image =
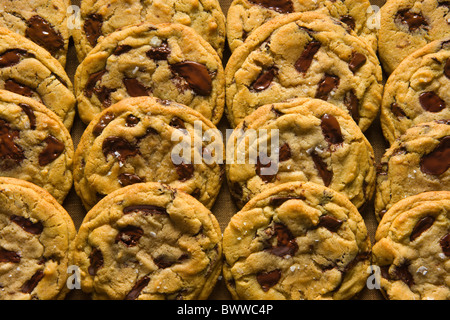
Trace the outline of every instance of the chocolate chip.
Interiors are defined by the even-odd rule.
[[[296,70],[301,73],[305,74],[309,68],[315,55],[319,50],[321,46],[321,43],[317,41],[312,41],[306,46],[299,59],[296,61],[295,66]]]
[[[140,121],[141,120],[137,117],[131,114],[127,116],[125,126],[128,127],[135,127]]]
[[[21,84],[11,79],[9,79],[5,81],[4,88],[5,90],[13,92],[23,96],[30,97],[32,97],[35,92],[34,90],[27,86]]]
[[[19,226],[25,231],[29,233],[34,235],[38,235],[42,233],[44,227],[42,223],[39,221],[35,223],[32,222],[28,219],[24,217],[15,215],[10,216],[10,221],[13,222]]]
[[[354,52],[349,63],[349,69],[354,73],[355,73],[366,63],[367,59],[365,55],[360,53]]]
[[[93,129],[93,133],[95,136],[99,136],[103,131],[106,126],[112,121],[115,119],[115,115],[113,113],[107,112],[103,115],[102,115],[98,122],[94,127]]]
[[[9,169],[21,163],[25,158],[24,152],[20,146],[14,143],[14,140],[19,137],[19,133],[17,130],[13,130],[7,122],[0,118],[0,158],[2,161],[1,169]]]
[[[324,185],[328,187],[331,184],[333,176],[333,172],[332,171],[328,169],[327,165],[319,155],[315,149],[310,149],[308,152],[312,158],[314,162],[316,168],[324,183]]]
[[[262,6],[262,7],[267,8],[271,10],[273,10],[279,13],[290,13],[294,12],[294,9],[293,4],[291,0],[249,0],[251,3]]]
[[[65,147],[64,143],[59,140],[55,137],[51,135],[49,135],[43,142],[47,145],[39,155],[39,165],[42,166],[48,165],[58,158],[64,151]]]
[[[144,288],[147,286],[150,281],[150,278],[146,276],[145,276],[137,282],[130,292],[128,293],[124,299],[125,300],[136,300],[139,296]]]
[[[143,179],[137,175],[133,174],[123,173],[118,176],[118,179],[121,186],[123,187],[135,184],[144,182],[144,179]]]
[[[140,154],[138,147],[132,144],[124,138],[112,136],[105,139],[102,146],[103,153],[106,158],[109,155],[111,155],[117,159],[123,164],[127,158],[136,156]]]
[[[170,122],[169,125],[177,129],[186,129],[184,121],[178,117],[173,117]]]
[[[128,214],[141,212],[145,215],[167,215],[167,212],[165,208],[157,206],[151,205],[135,205],[133,206],[129,206],[124,208],[123,211],[124,214]]]
[[[186,61],[177,63],[170,66],[172,72],[180,76],[186,80],[190,88],[197,94],[201,96],[209,96],[212,91],[212,79],[206,66],[192,61]]]
[[[414,284],[414,280],[411,274],[408,269],[410,264],[409,261],[406,261],[399,266],[395,266],[394,269],[393,273],[396,278],[402,281],[410,287]]]
[[[321,121],[321,129],[326,141],[331,144],[339,144],[343,143],[343,139],[340,126],[338,121],[337,120],[334,116],[329,114],[326,114],[322,116]]]
[[[398,105],[399,104],[395,102],[391,104],[391,110],[394,115],[397,119],[404,118],[406,117],[406,115],[402,108]]]
[[[355,20],[352,16],[348,15],[344,15],[340,17],[340,21],[347,25],[351,30],[355,30],[356,25]]]
[[[21,259],[21,257],[18,253],[10,251],[0,248],[0,263],[19,263]]]
[[[97,14],[92,14],[87,17],[87,18],[84,23],[84,24],[83,28],[88,41],[92,47],[95,47],[97,43],[98,39],[102,34],[103,17],[101,15]]]
[[[251,88],[255,91],[259,92],[260,91],[266,90],[271,84],[274,78],[277,74],[279,70],[275,67],[271,67],[271,68],[265,71],[261,72],[261,73],[256,80],[252,83]]]
[[[303,196],[286,196],[284,197],[281,196],[277,197],[272,197],[270,200],[270,205],[274,207],[278,207],[282,205],[284,203],[291,200],[303,200],[307,199]]]
[[[410,236],[410,240],[411,242],[416,240],[421,234],[430,228],[433,224],[435,220],[435,218],[431,216],[426,216],[418,221],[418,222],[414,227],[412,231]]]
[[[442,249],[444,254],[448,257],[450,257],[450,233],[444,236],[444,237],[440,239],[439,243]]]
[[[348,91],[344,99],[344,104],[347,108],[354,121],[358,124],[360,119],[359,106],[359,101],[357,97],[353,91]]]
[[[163,41],[161,45],[157,47],[151,48],[146,54],[150,59],[157,60],[167,60],[167,59],[171,52],[171,50],[169,46],[167,41]]]
[[[102,253],[99,249],[95,248],[94,247],[89,257],[90,264],[88,268],[88,272],[91,276],[95,276],[100,268],[103,266],[104,262],[103,254]]]
[[[46,20],[40,16],[36,15],[30,18],[27,22],[27,28],[25,32],[26,36],[36,43],[48,50],[52,55],[64,48],[64,40],[60,32],[56,31],[52,25]]]
[[[423,156],[420,162],[421,171],[427,174],[439,176],[438,175],[444,174],[450,166],[450,136],[448,136],[443,138],[437,147],[432,152],[428,154]]]
[[[282,145],[279,150],[279,161],[282,162],[289,160],[292,156],[290,146],[286,143]]]
[[[327,229],[331,232],[337,232],[342,225],[343,223],[343,221],[335,218],[335,217],[328,215],[321,215],[319,219],[319,223],[317,227],[323,227]]]
[[[446,104],[436,93],[432,92],[424,92],[420,94],[419,99],[421,105],[424,110],[435,113],[442,111],[446,106]]]
[[[263,168],[269,168],[273,165],[272,164],[270,160],[267,164],[263,164],[261,161],[260,156],[257,157],[257,162],[255,167],[255,171],[258,176],[260,177],[263,182],[268,183],[273,182],[276,178],[277,174],[276,173],[272,174],[263,174],[262,171]]]
[[[145,86],[138,80],[134,78],[123,78],[123,83],[126,89],[129,96],[134,97],[149,96],[151,92],[151,89]]]
[[[120,45],[116,47],[116,48],[112,54],[116,56],[119,56],[123,54],[128,52],[133,49],[130,45]]]
[[[103,86],[99,88],[95,88],[94,91],[96,93],[97,97],[101,103],[103,107],[107,108],[108,107],[112,104],[110,96],[111,96],[111,93],[115,91],[115,89],[111,89],[104,86]]]
[[[116,243],[120,242],[124,243],[127,247],[131,247],[136,246],[141,237],[143,236],[144,232],[142,228],[130,225],[120,230],[116,237],[115,242]]]
[[[21,288],[21,292],[23,293],[30,294],[35,288],[38,284],[44,277],[45,274],[44,274],[43,270],[38,270],[29,280],[25,282]]]
[[[331,92],[339,86],[340,81],[339,77],[332,75],[326,74],[319,83],[315,98],[327,101]]]
[[[163,269],[168,268],[177,262],[173,259],[165,255],[161,255],[154,259],[153,258],[154,263],[160,268]]]
[[[280,223],[274,223],[274,234],[276,235],[277,241],[275,246],[272,246],[265,250],[268,252],[279,257],[292,256],[297,252],[298,246],[295,238],[290,231],[286,226]]]
[[[35,130],[36,128],[36,117],[31,107],[32,106],[27,105],[27,104],[22,103],[19,105],[24,112],[27,116],[29,120],[30,125],[30,129]]]
[[[406,9],[398,12],[397,17],[397,19],[399,19],[401,23],[406,24],[408,27],[410,32],[412,32],[420,28],[425,28],[429,25],[428,24],[425,18],[419,13],[414,13],[410,11],[408,10],[410,9]]]
[[[281,277],[281,271],[277,269],[269,272],[261,272],[256,275],[257,282],[259,283],[263,291],[265,292],[269,291],[269,289],[276,285],[279,281]]]
[[[16,49],[11,49],[4,52],[0,55],[0,68],[3,68],[12,66],[18,64],[21,60],[22,58],[33,57],[33,55],[28,53],[26,50]]]
[[[193,164],[188,164],[182,163],[178,165],[176,165],[176,171],[181,182],[184,182],[192,178],[194,173],[194,168]]]
[[[444,74],[449,80],[450,78],[450,58],[448,58],[444,67]]]
[[[104,70],[101,70],[103,71],[100,71],[90,75],[87,82],[85,86],[84,92],[86,96],[86,97],[91,98],[94,92],[96,85],[101,79],[103,75],[108,71]]]

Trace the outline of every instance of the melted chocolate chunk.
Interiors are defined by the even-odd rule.
[[[273,182],[276,178],[276,173],[272,174],[263,174],[262,171],[263,168],[269,168],[273,165],[272,164],[269,160],[269,163],[265,164],[262,163],[260,158],[258,155],[257,160],[257,162],[255,167],[255,171],[258,176],[260,177],[263,182],[268,183]]]
[[[419,101],[423,109],[429,112],[431,112],[436,113],[441,111],[446,108],[446,104],[436,93],[432,92],[422,92],[419,97]]]
[[[29,120],[30,125],[30,129],[35,130],[36,128],[36,117],[31,107],[32,106],[27,105],[27,104],[22,103],[19,105],[24,112],[27,116]]]
[[[343,139],[340,126],[338,121],[337,120],[333,115],[326,114],[322,116],[321,121],[321,128],[326,141],[331,144],[341,144],[343,143]]]
[[[422,157],[420,164],[421,171],[427,174],[434,175],[438,176],[446,172],[450,166],[450,136],[448,136],[443,138],[437,147],[430,153]]]
[[[275,11],[279,13],[290,13],[294,12],[293,4],[291,0],[250,0],[248,1],[252,3]]]
[[[365,64],[367,60],[366,56],[360,53],[354,52],[352,56],[351,60],[349,63],[349,69],[354,73],[355,73]]]
[[[103,75],[108,71],[105,70],[101,70],[103,71],[100,71],[90,75],[87,82],[85,86],[84,92],[86,96],[86,97],[91,98],[93,93],[95,92],[96,85],[101,79]]]
[[[87,17],[87,18],[84,23],[84,24],[83,28],[88,41],[92,47],[95,47],[97,43],[98,39],[102,34],[103,17],[101,15],[97,14],[92,14]]]
[[[59,140],[53,136],[49,135],[43,142],[47,145],[39,155],[39,165],[42,166],[48,165],[58,158],[64,151],[65,147],[64,143]]]
[[[29,280],[25,282],[21,288],[21,292],[23,293],[30,294],[35,288],[38,284],[44,277],[45,274],[44,274],[43,270],[38,270]]]
[[[157,60],[167,60],[167,59],[171,52],[171,50],[169,46],[167,41],[163,41],[161,45],[157,47],[151,48],[146,54],[150,59]]]
[[[3,68],[12,66],[17,64],[24,58],[34,57],[33,55],[28,53],[27,51],[19,49],[11,49],[4,52],[0,55],[0,68]]]
[[[272,67],[266,71],[263,71],[253,83],[251,86],[252,89],[257,92],[265,90],[270,86],[274,78],[277,74],[278,73],[278,69],[276,67]]]
[[[410,236],[410,240],[411,242],[416,240],[421,234],[430,228],[433,224],[435,220],[435,218],[431,216],[426,216],[418,221],[418,222],[413,229]]]
[[[332,216],[328,215],[322,215],[319,219],[319,223],[317,227],[323,227],[327,229],[331,232],[337,232],[341,226],[342,226],[343,222],[342,220],[339,220]]]
[[[151,92],[151,89],[144,86],[139,80],[132,78],[123,78],[123,83],[126,89],[128,94],[132,97],[134,97],[149,96]]]
[[[186,129],[184,121],[178,117],[173,117],[170,122],[169,125],[177,129]]]
[[[136,156],[140,154],[139,148],[128,141],[125,138],[112,136],[105,139],[102,146],[103,153],[106,159],[108,155],[111,155],[117,159],[123,164],[127,158]]]
[[[118,176],[118,179],[121,186],[123,187],[139,183],[145,182],[144,179],[143,179],[137,175],[133,174],[123,173]]]
[[[442,249],[444,254],[448,257],[450,257],[450,233],[444,236],[444,237],[440,239],[439,243]]]
[[[145,276],[135,284],[135,285],[132,289],[126,296],[124,299],[125,300],[136,300],[139,296],[144,288],[147,286],[150,281],[150,278],[146,276]]]
[[[1,165],[2,169],[10,169],[16,166],[22,162],[25,158],[24,152],[20,146],[14,143],[14,139],[19,138],[19,133],[17,130],[13,130],[7,122],[0,118],[0,158],[2,161]]]
[[[256,278],[262,289],[265,292],[269,291],[269,289],[276,285],[279,281],[281,277],[281,271],[277,269],[269,272],[261,272],[257,274]]]
[[[308,70],[316,53],[318,52],[321,46],[320,42],[316,41],[311,41],[305,48],[303,52],[300,57],[295,64],[295,67],[298,72],[305,74]]]
[[[330,186],[333,177],[333,173],[332,171],[328,169],[327,165],[319,155],[316,150],[313,149],[309,151],[309,152],[314,162],[316,168],[323,181],[325,186]]]
[[[176,171],[178,175],[180,181],[183,182],[188,180],[192,178],[194,173],[194,166],[193,164],[189,164],[181,163],[182,164],[176,165]]]
[[[18,253],[10,251],[0,248],[0,263],[19,263],[21,259],[21,257]]]
[[[93,133],[95,136],[99,136],[103,131],[106,126],[112,121],[115,119],[115,115],[112,113],[107,112],[100,118],[99,122],[95,125],[93,129]]]
[[[154,262],[159,268],[163,269],[168,268],[175,264],[178,261],[174,259],[165,255],[160,255],[153,260]]]
[[[398,105],[399,104],[395,102],[391,104],[391,110],[394,115],[397,119],[404,118],[406,117],[406,115],[402,108]]]
[[[102,253],[99,249],[95,248],[94,247],[89,257],[90,264],[88,268],[88,272],[91,276],[95,276],[100,268],[103,266],[104,262],[103,254]]]
[[[315,98],[327,101],[331,92],[339,86],[340,81],[339,77],[332,75],[326,74],[319,84],[315,97]]]
[[[120,230],[117,236],[116,235],[115,243],[121,242],[125,244],[128,247],[132,247],[136,246],[141,237],[143,236],[144,232],[142,228],[130,225]]]
[[[282,204],[290,200],[303,200],[307,199],[303,196],[289,196],[283,197],[279,196],[281,197],[272,197],[270,200],[270,205],[277,207],[281,206]]]
[[[167,212],[165,208],[157,206],[151,205],[135,205],[133,206],[129,206],[124,208],[123,211],[124,214],[128,214],[141,212],[145,215],[167,215]]]
[[[132,50],[133,48],[129,45],[120,45],[116,47],[116,48],[112,54],[116,56],[119,56]]]
[[[19,226],[25,231],[29,233],[34,235],[38,235],[42,233],[44,227],[42,223],[39,221],[35,223],[32,222],[28,219],[24,217],[15,215],[10,216],[10,221],[13,222]]]
[[[186,80],[190,88],[197,94],[201,96],[209,96],[212,91],[212,79],[210,74],[206,66],[192,61],[185,61],[183,62],[177,63],[170,66],[172,72],[180,76]]]
[[[406,9],[407,10],[402,10],[398,12],[397,17],[400,21],[402,23],[408,26],[410,32],[416,31],[418,29],[423,28],[427,28],[428,24],[425,18],[420,14],[414,13]]]
[[[406,260],[404,263],[399,266],[395,266],[394,271],[394,276],[398,279],[402,281],[410,287],[414,285],[414,281],[413,277],[409,271],[409,267],[410,263]]]
[[[30,97],[32,97],[35,92],[34,90],[27,86],[21,84],[11,79],[9,79],[5,81],[4,88],[5,90],[13,92],[23,96]]]
[[[274,230],[276,238],[277,238],[276,245],[265,250],[274,255],[281,257],[289,256],[293,256],[298,250],[298,246],[295,238],[290,231],[286,226],[280,223],[274,223]]]
[[[356,123],[358,124],[360,120],[359,105],[359,101],[357,97],[353,91],[349,91],[346,95],[344,99],[344,104],[347,108],[350,114]]]
[[[354,30],[356,26],[355,20],[352,16],[348,15],[344,15],[340,17],[340,21],[347,25],[351,30]]]
[[[60,32],[56,31],[52,25],[46,20],[40,16],[36,15],[27,20],[27,28],[25,32],[26,36],[34,42],[47,49],[52,55],[64,48],[64,40]]]
[[[286,143],[282,145],[279,150],[279,161],[282,162],[289,160],[292,156],[290,146]]]
[[[444,70],[444,74],[449,80],[450,78],[450,58],[448,58],[445,65]]]

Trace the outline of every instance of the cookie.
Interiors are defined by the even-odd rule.
[[[320,99],[300,98],[288,102],[266,105],[259,108],[246,118],[233,132],[227,144],[227,158],[226,171],[229,189],[238,206],[241,207],[259,193],[274,186],[290,181],[309,181],[329,187],[346,195],[359,208],[372,198],[375,187],[376,172],[373,148],[352,118],[345,111]],[[263,149],[267,144],[268,152]]]
[[[394,300],[450,300],[450,284],[449,280],[450,264],[450,192],[446,191],[427,192],[404,199],[393,205],[385,214],[376,232],[375,238],[376,242],[373,248],[373,260],[375,265],[379,266],[381,275],[379,280],[382,293],[389,299]]]
[[[449,11],[450,7],[448,2],[432,0],[387,0],[380,10],[381,15],[378,47],[380,60],[385,71],[389,74],[393,72],[405,58],[429,43],[450,36],[450,18]]]
[[[7,90],[28,97],[32,98],[41,103],[58,115],[64,124],[69,130],[72,126],[75,115],[75,105],[76,101],[73,91],[73,86],[63,67],[50,53],[30,40],[5,28],[0,28],[0,89]]]
[[[393,145],[386,151],[381,160],[378,172],[375,202],[375,213],[378,220],[381,220],[383,215],[391,206],[404,198],[428,191],[433,191],[450,190],[450,155],[448,150],[450,150],[450,121],[446,120],[420,124],[407,130],[405,134],[395,141]]]
[[[386,83],[383,97],[380,117],[383,133],[387,141],[391,144],[411,127],[421,123],[450,118],[450,38],[435,41],[418,50],[406,58],[389,77]]]
[[[1,205],[0,224],[0,300],[43,300],[62,299],[67,293],[66,281],[69,275],[67,271],[71,261],[70,247],[76,235],[76,229],[70,216],[60,204],[45,190],[31,183],[17,179],[0,177],[0,201]]]
[[[254,30],[271,19],[282,15],[296,12],[317,11],[331,16],[343,22],[359,36],[369,43],[376,52],[377,48],[377,29],[372,27],[369,22],[372,15],[372,11],[368,0],[355,0],[335,1],[331,0],[321,1],[288,0],[278,1],[254,0],[234,0],[229,7],[227,15],[227,39],[232,52],[245,41],[248,36],[252,34]]]
[[[63,0],[39,0],[35,1],[17,0],[2,0],[0,3],[1,8],[0,17],[0,27],[4,27],[10,30],[28,38],[51,53],[64,67],[66,63],[70,34],[67,18],[67,1]]]
[[[56,115],[43,105],[30,98],[25,97],[0,89],[0,176],[16,178],[29,181],[47,190],[61,205],[71,189],[73,181],[72,172],[72,164],[74,153],[74,148],[71,135]]]
[[[213,205],[219,192],[223,178],[223,169],[219,155],[212,154],[214,150],[224,150],[223,142],[218,138],[214,144],[206,135],[211,133],[220,138],[220,133],[212,123],[190,108],[168,101],[162,101],[153,97],[138,97],[125,99],[109,108],[94,118],[83,134],[76,150],[74,162],[74,174],[75,188],[84,205],[88,210],[103,197],[118,189],[131,184],[146,182],[161,182],[192,195],[210,209]]]
[[[328,188],[312,183],[303,183],[297,182],[284,184],[265,191],[253,199],[239,212],[233,216],[223,235],[223,250],[225,259],[223,272],[227,287],[232,295],[233,299],[250,300],[318,300],[324,299],[337,300],[349,299],[358,293],[365,286],[368,275],[366,271],[370,263],[370,242],[364,222],[358,211],[345,196]]]
[[[257,29],[231,56],[225,70],[226,84],[227,116],[232,126],[236,126],[249,114],[262,105],[284,101],[291,98],[304,97],[316,98],[327,101],[347,111],[364,132],[378,115],[382,92],[382,72],[377,58],[371,47],[339,21],[328,16],[314,12],[288,14],[273,19]]]
[[[215,217],[209,210],[191,196],[170,187],[156,183],[143,183],[125,187],[111,194],[98,203],[87,215],[81,225],[75,241],[74,252],[74,262],[80,269],[82,290],[92,294],[93,299],[148,300],[172,299],[185,300],[202,300],[209,296],[221,272],[222,256],[221,230]]]
[[[211,46],[191,28],[178,24],[167,24],[155,25],[147,23],[117,31],[108,36],[94,49],[89,54],[77,69],[74,82],[79,114],[83,122],[89,123],[94,116],[113,104],[127,97],[147,96],[152,95],[164,100],[171,100],[186,105],[199,112],[216,125],[222,117],[225,102],[224,71],[220,58]]]
[[[118,29],[145,22],[156,24],[167,23],[178,23],[191,27],[207,41],[208,41],[222,58],[226,37],[225,18],[218,0],[183,0],[149,1],[129,0],[125,1],[91,0],[87,1],[82,1],[80,13],[81,24],[80,28],[73,31],[74,42],[79,61],[82,61],[93,48],[107,36]]]

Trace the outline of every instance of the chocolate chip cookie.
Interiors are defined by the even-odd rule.
[[[154,183],[143,183],[126,187],[111,194],[98,203],[86,216],[75,239],[74,262],[81,270],[81,286],[84,291],[92,294],[94,299],[151,300],[162,299],[194,300],[206,299],[210,294],[220,274],[222,265],[222,239],[220,227],[214,215],[205,207],[191,196],[162,184]]]
[[[0,89],[0,176],[17,178],[29,181],[45,189],[62,204],[67,195],[72,187],[73,180],[72,175],[72,165],[74,150],[72,139],[68,131],[56,115],[43,105],[30,98],[25,97]]]
[[[380,267],[380,283],[382,292],[390,300],[450,300],[450,284],[449,280],[450,264],[450,192],[446,191],[427,192],[404,199],[393,205],[384,216],[376,232],[376,242],[373,248],[373,262]]]
[[[72,126],[75,115],[75,106],[76,100],[72,91],[73,87],[71,82],[64,69],[58,61],[47,51],[30,40],[5,28],[0,28],[0,89],[7,90],[19,94],[23,96],[32,98],[41,103],[58,115],[64,124],[69,130]]]
[[[446,120],[420,124],[407,130],[405,134],[395,141],[382,157],[378,172],[375,202],[375,213],[379,221],[384,213],[394,204],[404,198],[424,192],[431,191],[450,190],[450,172],[448,169],[450,166],[450,121]]]
[[[364,132],[378,115],[382,92],[382,73],[377,57],[369,45],[357,37],[355,33],[338,20],[315,12],[304,12],[280,16],[269,21],[248,37],[246,42],[234,51],[226,67],[226,86],[227,116],[232,126],[236,126],[248,115],[260,106],[267,104],[284,101],[291,98],[304,97],[316,98],[327,101],[347,111],[359,125]]]
[[[133,0],[122,1],[96,0],[81,1],[81,28],[73,30],[73,35],[78,57],[81,62],[91,50],[105,37],[111,33],[121,28],[145,22],[156,24],[165,23],[178,23],[191,27],[207,41],[211,44],[221,57],[222,56],[225,43],[225,18],[218,0],[171,0],[159,1],[147,0],[145,1]]]
[[[450,36],[450,6],[448,1],[426,0],[388,0],[381,8],[381,14],[378,46],[380,59],[384,69],[388,74],[392,73],[403,60],[410,55],[430,42]]]
[[[161,99],[175,101],[193,108],[215,124],[219,122],[222,116],[225,102],[224,71],[220,58],[211,46],[191,28],[178,24],[143,24],[114,32],[106,37],[83,61],[77,69],[75,77],[75,89],[80,117],[85,123],[89,123],[94,116],[113,104],[128,97],[148,96],[152,95]]]
[[[190,108],[167,101],[162,101],[153,97],[138,97],[126,99],[112,106],[94,118],[85,131],[76,150],[74,164],[74,173],[75,189],[88,210],[104,196],[122,187],[137,183],[148,182],[162,182],[192,195],[207,207],[211,208],[220,190],[223,174],[222,161],[218,152],[224,153],[224,148],[220,133],[212,123]]]
[[[320,99],[300,98],[288,102],[272,104],[260,107],[249,116],[236,128],[228,141],[226,171],[230,192],[240,208],[257,194],[276,185],[292,181],[309,181],[329,187],[346,195],[358,208],[372,198],[375,187],[376,170],[372,147],[352,118],[344,111],[337,107]]]
[[[430,121],[450,118],[450,38],[435,41],[418,50],[406,58],[389,77],[386,83],[383,98],[381,110],[381,123],[384,135],[390,144],[391,144],[411,127],[417,124]]]
[[[345,196],[328,188],[312,183],[297,183],[284,184],[265,191],[253,199],[239,212],[233,216],[223,235],[223,248],[225,259],[223,271],[227,286],[234,299],[271,300],[316,300],[325,299],[342,300],[351,298],[365,286],[368,275],[366,271],[370,263],[370,241],[364,221],[357,210]]]
[[[0,300],[47,300],[64,298],[67,292],[66,281],[69,275],[67,271],[71,261],[70,247],[76,235],[76,230],[71,218],[62,206],[58,204],[48,192],[32,183],[17,179],[0,177]]]
[[[345,23],[347,27],[355,31],[358,35],[369,43],[376,52],[377,48],[377,29],[368,22],[372,12],[369,0],[352,0],[338,1],[328,0],[324,1],[302,0],[284,0],[278,1],[256,0],[234,0],[229,7],[227,15],[227,37],[230,48],[233,51],[246,40],[247,37],[252,34],[255,29],[271,19],[286,14],[297,12],[313,11],[315,10],[333,17]]]
[[[20,0],[2,0],[0,3],[1,8],[0,15],[0,27],[4,27],[9,29],[14,32],[26,37],[47,50],[65,67],[70,35],[70,31],[68,27],[67,14],[67,0],[38,0],[34,1]]]

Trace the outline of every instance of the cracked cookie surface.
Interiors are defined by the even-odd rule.
[[[257,300],[315,300],[326,299],[341,300],[351,298],[365,286],[367,277],[366,270],[370,263],[370,242],[364,222],[358,211],[346,197],[328,188],[312,183],[297,183],[284,184],[270,189],[254,198],[239,212],[233,216],[223,235],[223,247],[225,259],[223,272],[227,286],[234,299]]]
[[[411,196],[428,191],[433,191],[450,190],[450,157],[449,153],[450,147],[450,122],[445,120],[420,124],[407,130],[405,134],[398,138],[386,152],[381,159],[378,171],[375,204],[375,214],[378,220],[381,220],[382,216],[392,205],[406,197]]]
[[[81,270],[81,286],[84,291],[92,294],[94,299],[150,300],[165,299],[201,300],[208,297],[216,282],[220,273],[222,264],[222,239],[220,227],[214,215],[200,203],[187,194],[157,183],[143,183],[118,190],[102,200],[86,216],[75,239],[74,262]]]
[[[233,52],[225,69],[226,85],[227,116],[231,126],[236,126],[248,115],[260,106],[271,103],[280,102],[293,98],[303,97],[318,98],[329,102],[347,111],[364,132],[376,117],[380,107],[382,91],[382,74],[379,62],[372,48],[338,20],[316,12],[306,12],[304,13],[294,13],[272,19],[248,37],[246,42]]]
[[[191,27],[198,33],[222,56],[225,44],[225,17],[217,0],[167,0],[163,1],[153,0],[130,0],[126,1],[96,0],[84,0],[81,4],[81,27],[73,31],[73,35],[79,60],[82,61],[86,56],[104,37],[121,28],[145,22],[156,24],[165,23],[179,23]]]
[[[74,174],[75,188],[83,203],[88,210],[104,196],[122,187],[137,183],[148,182],[161,182],[192,195],[209,208],[212,207],[222,185],[223,173],[220,157],[212,152],[224,152],[222,139],[212,140],[221,137],[220,133],[212,123],[191,109],[173,102],[163,101],[153,97],[137,97],[124,100],[109,108],[94,118],[85,131],[76,150],[74,164]]]
[[[192,29],[180,24],[166,24],[154,25],[149,23],[131,27],[112,33],[99,44],[78,67],[75,76],[75,91],[78,103],[78,111],[83,122],[89,123],[94,116],[113,104],[127,97],[153,96],[166,100],[171,100],[186,105],[199,112],[216,125],[222,117],[225,100],[225,87],[224,72],[221,60],[212,47]]]
[[[344,194],[359,208],[372,197],[375,186],[375,177],[376,173],[373,149],[370,144],[354,121],[346,112],[331,104],[318,99],[300,98],[291,101],[263,106],[249,116],[236,128],[228,141],[226,173],[231,194],[240,207],[260,192],[279,184],[294,181],[309,181],[324,185]],[[261,151],[264,146],[268,148],[267,152]],[[271,141],[278,138],[278,143]]]
[[[316,11],[329,15],[343,22],[359,36],[369,43],[376,52],[377,48],[377,33],[375,28],[370,28],[370,24],[368,20],[371,16],[370,2],[366,0],[362,1],[358,0],[332,1],[296,0],[270,1],[262,0],[234,0],[229,7],[227,15],[227,38],[232,52],[247,39],[247,37],[253,33],[255,29],[271,19],[281,15],[295,12]]]
[[[67,272],[70,262],[70,246],[76,235],[76,230],[71,218],[62,206],[58,204],[49,193],[33,184],[22,180],[0,177],[0,300],[42,300],[63,299],[67,291],[66,286]]]
[[[383,294],[389,299],[394,300],[450,300],[450,294],[450,191],[438,191],[436,192],[425,192],[402,200],[393,205],[383,217],[376,232],[375,238],[376,242],[372,250],[374,263],[380,267],[381,271],[380,283]]]
[[[69,132],[57,116],[43,105],[30,98],[25,97],[0,89],[0,176],[16,178],[29,181],[45,189],[62,204],[72,187],[72,165],[74,150],[72,139]]]

